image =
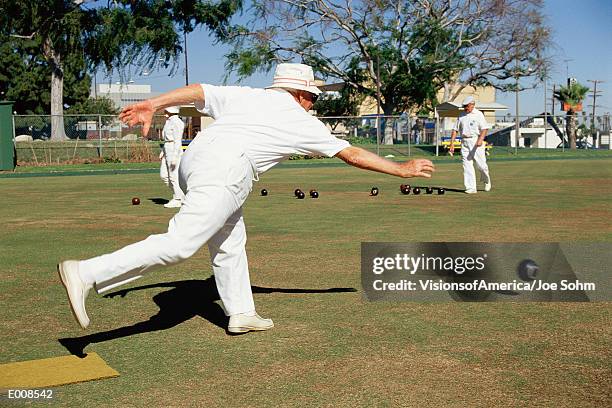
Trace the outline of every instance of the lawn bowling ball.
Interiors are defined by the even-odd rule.
[[[428,194],[432,194],[433,192],[433,188],[431,187],[426,187],[426,193]]]
[[[132,205],[139,205],[140,203],[140,199],[137,197],[133,197],[132,200]]]
[[[410,194],[411,189],[410,188],[409,186],[404,185],[401,190],[402,194],[406,195]]]
[[[302,193],[301,189],[297,188],[296,190],[295,188],[294,195],[297,197],[298,196],[301,191]]]
[[[416,195],[420,194],[420,188],[418,187],[414,187],[413,189],[413,193]]]
[[[268,193],[267,189],[262,189],[261,192],[261,196],[267,196],[268,194]]]
[[[532,281],[536,279],[538,271],[539,271],[539,267],[534,261],[530,259],[526,259],[521,262],[518,267],[518,274],[520,278],[524,281]]]
[[[443,188],[438,188],[437,192],[439,196],[440,195],[446,194],[445,193],[445,189]]]
[[[301,191],[298,191],[296,197],[299,199],[303,199],[305,198],[305,194]]]
[[[311,198],[314,198],[315,199],[319,197],[319,193],[315,190],[311,190],[310,193]]]
[[[372,187],[371,192],[371,196],[377,196],[379,193],[379,189],[376,187]]]

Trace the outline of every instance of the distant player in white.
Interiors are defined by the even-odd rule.
[[[490,191],[492,186],[488,167],[486,161],[484,142],[489,126],[480,110],[475,109],[475,102],[473,96],[467,96],[462,103],[464,110],[460,115],[451,133],[451,140],[449,152],[454,154],[454,142],[457,134],[461,134],[462,144],[461,148],[464,176],[465,193],[472,194],[477,193],[476,182],[476,177],[474,167],[474,162],[481,173],[481,181],[485,182],[484,191]]]
[[[175,264],[190,257],[204,244],[208,244],[216,284],[225,312],[229,317],[228,332],[243,333],[253,330],[266,330],[273,327],[273,320],[261,318],[256,312],[251,289],[246,251],[246,231],[241,209],[258,175],[294,154],[316,154],[339,158],[351,165],[400,177],[430,177],[435,168],[429,160],[417,159],[401,163],[390,161],[334,137],[323,123],[308,113],[321,91],[315,86],[312,68],[302,64],[279,64],[271,87],[264,89],[230,86],[190,85],[124,108],[120,116],[121,120],[133,126],[141,123],[146,136],[156,111],[165,107],[193,103],[202,112],[213,117],[215,122],[199,133],[186,150],[180,166],[179,179],[185,195],[181,208],[171,220],[166,233],[154,235],[112,253],[82,261],[71,260],[60,262],[58,269],[74,315],[81,327],[86,328],[90,322],[85,309],[85,300],[91,288],[100,293],[134,280],[157,267]]]
[[[161,160],[160,173],[160,177],[171,190],[173,195],[172,199],[163,206],[167,208],[177,208],[181,207],[184,194],[179,185],[179,166],[182,154],[182,138],[185,125],[178,115],[179,111],[178,107],[173,106],[165,108],[166,120],[162,133],[164,144],[160,156]]]

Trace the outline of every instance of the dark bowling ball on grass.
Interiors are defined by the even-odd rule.
[[[319,197],[319,193],[315,190],[311,190],[310,193],[311,198],[315,199]]]
[[[445,193],[445,189],[443,188],[438,188],[437,192],[439,196],[440,195],[446,194]]]
[[[426,193],[428,194],[432,194],[433,192],[433,188],[431,187],[426,187]]]
[[[267,189],[262,189],[261,192],[261,196],[267,196],[268,194],[268,193]]]
[[[140,199],[138,197],[134,197],[133,199],[132,197],[132,205],[139,205],[140,203]]]
[[[413,192],[415,195],[419,195],[421,191],[420,192],[420,188],[416,187],[413,188]]]
[[[410,188],[409,186],[404,185],[402,189],[401,190],[402,194],[406,195],[410,194],[411,189]]]
[[[295,188],[294,195],[297,197],[298,196],[301,191],[302,193],[301,189],[297,188],[296,190]]]
[[[305,197],[305,195],[302,191],[298,191],[296,195],[297,198],[300,199],[304,199]]]
[[[530,259],[526,259],[521,262],[518,267],[518,274],[520,278],[524,281],[531,281],[535,280],[539,271],[539,266],[534,261]]]
[[[373,187],[371,190],[371,196],[377,196],[379,193],[379,189],[377,187]]]

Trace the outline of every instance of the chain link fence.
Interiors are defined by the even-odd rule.
[[[51,140],[53,116],[49,115],[13,115],[14,137],[18,163],[39,165],[65,163],[83,163],[134,161],[151,161],[156,159],[159,151],[159,142],[162,138],[161,134],[165,120],[165,116],[156,116],[148,134],[148,140],[141,138],[141,127],[128,127],[119,121],[118,116],[110,115],[64,115],[60,117],[60,129],[65,133],[62,141]]]
[[[165,117],[157,115],[146,140],[141,137],[141,127],[131,128],[121,123],[117,116],[93,115],[62,115],[65,139],[61,141],[51,141],[51,115],[13,115],[17,159],[20,164],[46,164],[92,162],[147,161],[157,160]],[[457,118],[436,118],[404,115],[398,116],[372,115],[348,117],[318,117],[335,136],[347,140],[352,144],[361,146],[382,156],[445,155],[449,145],[452,127]],[[523,116],[518,118],[520,131],[515,132],[517,118],[509,115],[486,118],[491,126],[486,140],[489,146],[513,149],[543,148],[564,150],[569,147],[567,136],[567,116]],[[610,114],[597,116],[594,121],[591,115],[577,114],[575,118],[578,149],[612,149]]]

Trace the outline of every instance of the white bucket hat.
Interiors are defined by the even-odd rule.
[[[322,91],[315,86],[315,81],[312,68],[308,65],[296,63],[280,63],[276,68],[272,85],[267,87],[266,89],[277,88],[287,88],[307,91],[318,96]]]
[[[472,103],[475,103],[475,100],[473,96],[468,96],[463,100],[462,105],[462,106],[466,106]]]
[[[178,114],[180,110],[178,106],[173,106],[163,109],[167,112],[171,114]]]

